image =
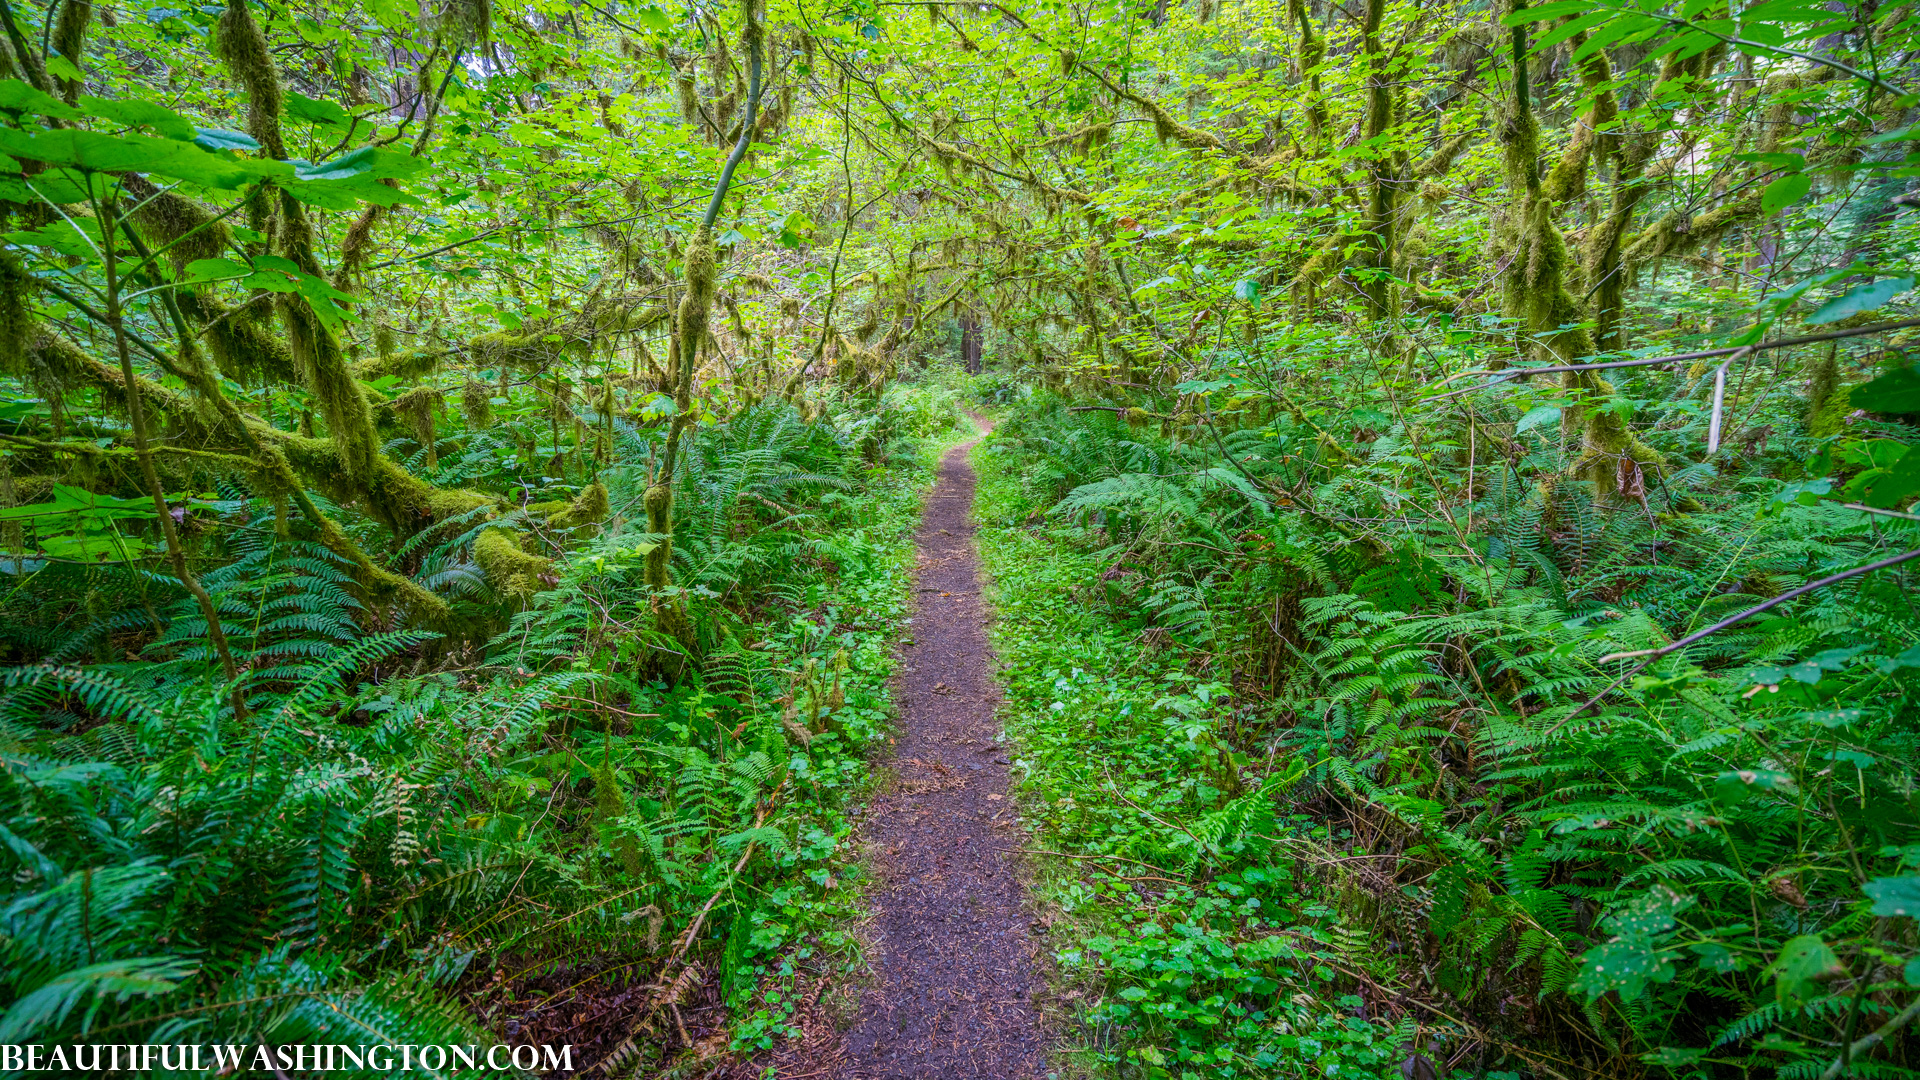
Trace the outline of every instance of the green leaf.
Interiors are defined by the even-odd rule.
[[[167,139],[191,141],[195,136],[196,128],[174,111],[154,103],[136,99],[111,99],[83,96],[79,98],[80,107],[90,116],[128,127],[147,127]]]
[[[1729,948],[1718,943],[1706,942],[1690,946],[1691,950],[1700,958],[1699,963],[1709,970],[1721,973],[1731,972],[1739,969],[1740,963]]]
[[[1781,1003],[1792,1005],[1804,1000],[1814,992],[1814,984],[1819,980],[1845,974],[1846,969],[1830,946],[1816,933],[1791,938],[1783,947],[1767,970],[1776,979],[1776,993]]]
[[[189,281],[238,280],[244,287],[283,294],[297,294],[306,298],[320,318],[332,328],[350,317],[338,306],[337,301],[353,301],[351,294],[338,290],[323,278],[306,273],[290,260],[280,256],[262,255],[253,258],[251,265],[229,258],[198,259],[184,267]]]
[[[1575,36],[1586,32],[1617,17],[1617,13],[1605,9],[1597,11],[1592,11],[1568,21],[1540,36],[1533,44],[1533,51],[1540,52],[1549,49]]]
[[[1560,421],[1562,414],[1561,408],[1552,406],[1537,406],[1521,417],[1515,428],[1515,436],[1536,427],[1550,423],[1556,423]]]
[[[1692,1064],[1712,1052],[1709,1048],[1689,1049],[1673,1047],[1662,1047],[1656,1050],[1641,1055],[1641,1060],[1657,1065],[1669,1068],[1679,1068]]]
[[[12,112],[27,112],[62,119],[80,119],[85,115],[78,109],[17,79],[0,79],[0,108]]]
[[[1821,496],[1832,492],[1832,482],[1825,478],[1786,483],[1769,504],[1769,511],[1788,505],[1814,506],[1818,504]]]
[[[1503,18],[1502,24],[1510,27],[1522,25],[1534,22],[1584,14],[1592,10],[1593,5],[1582,0],[1557,0],[1553,2],[1516,11]]]
[[[426,162],[413,156],[373,147],[364,147],[318,165],[296,160],[292,162],[295,178],[306,181],[328,181],[356,178],[375,179],[400,179],[410,177],[426,167]]]
[[[42,198],[51,203],[62,205],[87,201],[90,189],[100,185],[89,183],[87,174],[69,168],[59,167],[48,169],[31,178],[31,188],[26,180],[0,180],[0,184],[9,189],[3,197],[19,203],[34,203]]]
[[[1577,976],[1569,988],[1584,994],[1590,999],[1597,998],[1610,991],[1617,991],[1623,1001],[1632,1001],[1641,996],[1650,982],[1671,982],[1676,972],[1670,957],[1642,940],[1621,940],[1602,945],[1585,953]]]
[[[96,259],[101,251],[99,228],[92,219],[86,218],[74,223],[62,218],[30,232],[14,232],[5,234],[5,239],[14,244],[46,248],[66,256],[79,259]]]
[[[1853,407],[1880,413],[1905,413],[1920,412],[1920,367],[1909,366],[1885,374],[1855,388],[1849,393],[1848,401]]]
[[[67,971],[53,977],[16,1000],[0,1020],[0,1043],[32,1042],[38,1035],[61,1024],[79,1003],[87,997],[124,1001],[132,997],[149,997],[171,992],[198,968],[195,962],[172,956],[160,956],[106,961]]]
[[[1260,285],[1258,281],[1251,279],[1245,279],[1237,282],[1233,289],[1233,296],[1237,299],[1249,304],[1257,304],[1260,296]]]
[[[1771,215],[1803,198],[1811,190],[1811,179],[1803,173],[1793,173],[1776,179],[1768,184],[1762,191],[1761,206],[1763,215]]]
[[[1727,771],[1716,778],[1714,789],[1714,800],[1724,805],[1738,805],[1760,791],[1789,791],[1794,787],[1792,778],[1784,772],[1762,769]]]
[[[94,493],[85,489],[57,483],[52,486],[52,499],[47,502],[0,509],[0,520],[71,517],[104,521],[114,519],[153,519],[157,517],[153,502],[147,498],[124,498]]]
[[[1879,508],[1892,508],[1898,506],[1920,491],[1920,451],[1910,451],[1891,467],[1867,475],[1861,498],[1866,505]]]
[[[199,282],[240,278],[252,272],[250,267],[239,261],[227,258],[211,258],[191,261],[184,268],[188,282]]]
[[[1863,886],[1863,892],[1874,901],[1871,911],[1875,916],[1920,916],[1920,877],[1909,876],[1905,877],[1880,877]]]
[[[122,537],[97,528],[82,532],[62,534],[43,537],[40,541],[40,549],[51,558],[92,563],[139,559],[158,549],[153,544],[135,537]]]
[[[1677,914],[1694,905],[1694,900],[1666,886],[1655,886],[1608,915],[1603,922],[1613,933],[1623,938],[1650,940],[1673,929],[1677,924]]]
[[[658,7],[651,5],[644,5],[632,11],[632,17],[645,29],[662,34],[669,33],[672,29],[672,22],[668,15]]]
[[[787,214],[774,226],[779,244],[790,248],[802,246],[811,241],[812,232],[816,227],[815,223],[800,211],[794,211]]]
[[[63,56],[55,53],[45,57],[44,66],[48,74],[71,82],[84,82],[86,75],[74,62]]]
[[[31,134],[17,129],[0,128],[0,151],[18,158],[95,172],[118,173],[135,172],[155,174],[218,188],[235,188],[259,176],[291,171],[284,163],[259,161],[235,162],[181,141],[137,135],[119,136],[74,129],[64,129]]]
[[[390,206],[402,203],[419,206],[420,199],[377,181],[357,177],[348,180],[320,182],[288,181],[282,185],[290,195],[301,202],[332,210],[353,210],[363,201],[383,206]]]
[[[1842,320],[1856,314],[1877,309],[1899,295],[1912,290],[1915,286],[1915,277],[1886,278],[1854,288],[1843,296],[1827,302],[1805,321],[1812,325],[1823,325]]]
[[[285,110],[290,117],[310,123],[345,127],[351,123],[351,118],[344,108],[333,102],[308,97],[290,89],[285,96]]]
[[[261,145],[251,137],[242,133],[221,129],[199,128],[191,141],[207,150],[258,151]]]
[[[1877,665],[1879,671],[1884,674],[1889,673],[1907,667],[1920,667],[1920,644],[1915,644],[1904,651]],[[1860,710],[1848,710],[1857,714]]]
[[[1788,677],[1796,681],[1811,685],[1819,682],[1823,673],[1821,668],[1816,664],[1809,662],[1804,662],[1790,666],[1785,670]]]

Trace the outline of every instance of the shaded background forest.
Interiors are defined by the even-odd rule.
[[[228,4],[185,7],[6,2],[1,70],[0,502],[6,617],[1,625],[0,1042],[571,1042],[604,1073],[700,1075],[776,1052],[856,954],[859,867],[847,839],[888,717],[885,682],[905,611],[907,528],[935,446],[964,431],[963,399],[997,412],[980,517],[999,592],[1023,805],[1040,846],[1078,857],[1038,864],[1036,904],[1058,923],[1060,1069],[1117,1076],[1902,1076],[1920,984],[1915,786],[1914,425],[1914,8],[1863,4],[1046,4]]]

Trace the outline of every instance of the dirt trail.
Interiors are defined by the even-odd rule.
[[[1032,997],[1040,984],[1033,961],[1038,947],[1023,905],[1023,890],[1006,853],[1018,831],[1008,791],[1007,759],[994,713],[1002,695],[994,674],[970,516],[975,485],[968,443],[945,454],[917,536],[918,560],[912,640],[902,645],[897,691],[902,716],[892,763],[899,781],[871,806],[863,837],[878,848],[880,880],[872,925],[877,983],[864,994],[854,1026],[846,1034],[839,1080],[922,1080],[926,1078],[1025,1080],[1044,1076],[1044,1032]]]

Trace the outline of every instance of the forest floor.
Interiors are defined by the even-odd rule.
[[[912,1080],[974,1077],[1019,1080],[1045,1075],[1043,1022],[1033,996],[1043,985],[1023,887],[1010,852],[1020,831],[1008,790],[1008,759],[996,713],[1002,694],[995,674],[970,513],[976,489],[968,442],[945,453],[917,535],[916,603],[910,638],[902,642],[896,692],[901,712],[891,765],[894,780],[872,803],[861,834],[873,856],[875,880],[868,932],[874,977],[830,1066],[841,1080]]]

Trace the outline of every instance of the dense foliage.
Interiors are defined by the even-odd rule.
[[[1017,761],[1061,983],[1059,1070],[1118,1076],[1906,1076],[1920,991],[1917,759],[1920,369],[1914,368],[1916,9],[1854,0],[1679,4],[1441,0],[987,4],[787,0],[716,4],[232,0],[196,7],[5,0],[0,17],[0,903],[0,1042],[572,1042],[605,1073],[696,1075],[746,1061],[790,1030],[793,981],[858,961],[849,819],[889,720],[885,682],[905,609],[908,533],[933,447],[963,432],[962,391],[1001,420],[980,458]]]

